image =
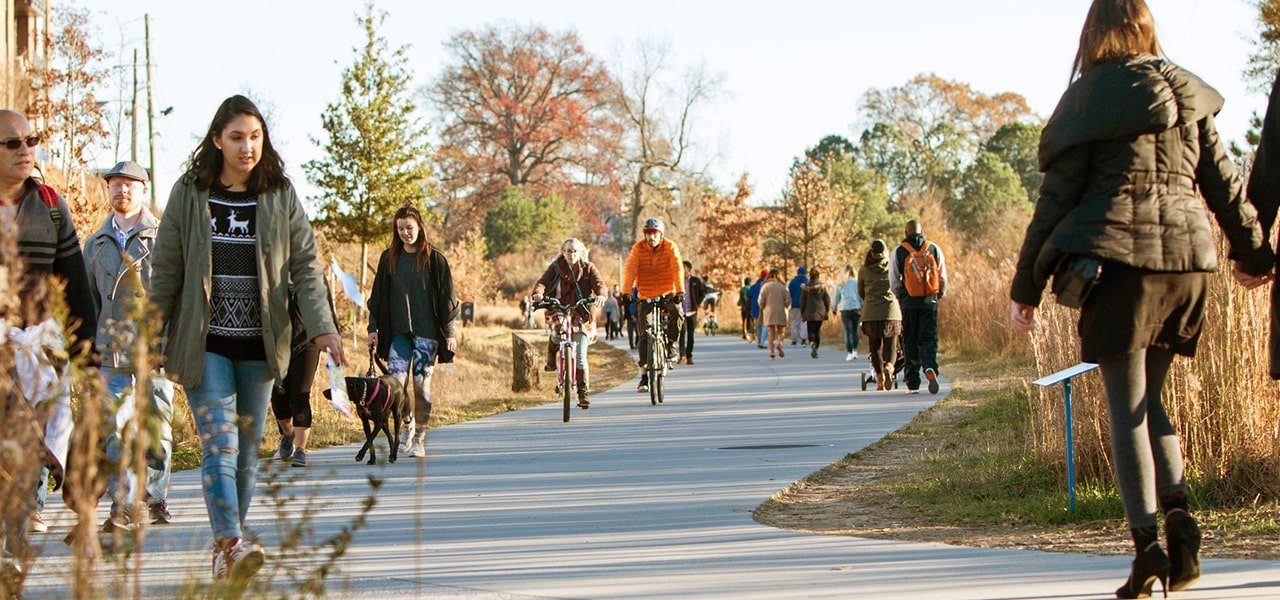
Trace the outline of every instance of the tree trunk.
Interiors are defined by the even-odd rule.
[[[513,333],[512,338],[512,357],[513,361],[512,392],[522,392],[534,389],[539,384],[540,370],[539,354],[535,345]]]
[[[367,262],[368,252],[367,250],[368,246],[367,242],[362,242],[360,247],[361,247],[360,267],[359,282],[360,288],[362,292],[366,289],[366,272],[368,271]]]

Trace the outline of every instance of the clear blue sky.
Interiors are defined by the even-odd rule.
[[[576,28],[589,51],[609,62],[619,48],[642,38],[666,38],[684,66],[701,61],[725,77],[725,94],[699,124],[702,156],[710,161],[718,185],[728,188],[745,169],[757,186],[756,203],[774,199],[783,185],[791,159],[829,133],[855,138],[865,124],[857,121],[857,101],[867,89],[900,85],[922,71],[964,82],[985,93],[1011,91],[1024,95],[1037,113],[1048,117],[1065,87],[1088,0],[1003,0],[689,1],[606,2],[578,0],[437,2],[381,0],[376,5],[391,14],[384,33],[392,45],[408,44],[417,86],[434,79],[447,57],[441,44],[454,32],[499,20],[540,23],[552,29]],[[120,62],[129,62],[134,45],[141,47],[143,13],[151,14],[156,108],[173,106],[173,113],[158,120],[157,186],[163,203],[174,178],[222,98],[244,92],[272,109],[271,133],[304,197],[318,193],[306,181],[299,165],[322,152],[309,138],[322,135],[320,113],[338,95],[340,70],[349,63],[361,35],[354,20],[363,2],[328,0],[273,0],[202,2],[144,0],[81,0],[72,3],[93,10],[99,38]],[[1242,140],[1251,112],[1265,109],[1265,95],[1247,90],[1241,75],[1256,27],[1254,9],[1244,0],[1149,0],[1167,55],[1218,88],[1228,100],[1218,123],[1226,140]],[[99,155],[100,166],[109,166],[114,159],[109,150]]]

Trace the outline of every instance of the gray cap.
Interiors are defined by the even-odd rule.
[[[135,161],[121,161],[103,175],[104,179],[108,180],[114,177],[119,176],[124,177],[145,183],[149,182],[147,171]]]

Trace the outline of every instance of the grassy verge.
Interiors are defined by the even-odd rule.
[[[495,326],[477,326],[461,329],[460,350],[453,366],[438,366],[433,373],[431,427],[438,427],[553,401],[554,377],[543,376],[537,389],[522,393],[511,392],[511,329]],[[343,416],[330,406],[320,392],[328,387],[327,373],[322,363],[318,371],[311,398],[313,423],[309,447],[313,449],[364,441],[359,419]],[[604,343],[596,343],[588,353],[592,390],[606,390],[634,376],[634,367],[627,353]],[[180,389],[175,403],[175,433],[174,470],[196,468],[200,463],[200,450],[185,398]],[[273,423],[268,423],[261,451],[262,457],[272,454],[279,438]],[[349,357],[365,357],[364,338],[360,338],[358,351],[347,335],[345,349]],[[362,373],[367,365],[364,358],[351,358],[355,363],[347,368],[348,373]]]
[[[1107,554],[1128,553],[1130,546],[1121,503],[1111,481],[1086,481],[1077,486],[1077,513],[1069,513],[1065,475],[1058,465],[1031,455],[1028,386],[1017,374],[1025,371],[1019,364],[948,364],[948,373],[957,382],[951,395],[884,439],[811,475],[770,499],[754,512],[757,522],[789,529],[853,536],[939,542],[986,547],[1004,547]],[[1193,507],[1207,534],[1203,549],[1206,556],[1280,559],[1278,505],[1267,504],[1245,507],[1198,507],[1192,481]]]

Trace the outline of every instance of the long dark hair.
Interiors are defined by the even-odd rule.
[[[418,238],[414,244],[417,250],[415,254],[415,271],[422,271],[427,264],[430,257],[431,246],[426,240],[426,230],[424,221],[419,210],[412,206],[402,206],[395,214],[392,220],[392,242],[390,246],[390,262],[388,266],[391,273],[394,274],[401,255],[403,251],[404,242],[399,238],[395,223],[399,220],[409,218],[415,220],[419,229]]]
[[[259,161],[249,175],[246,187],[249,192],[255,194],[272,191],[286,187],[288,182],[283,161],[272,145],[266,121],[257,106],[245,96],[235,95],[224,100],[217,109],[206,134],[189,159],[188,172],[194,174],[196,187],[203,191],[218,183],[223,166],[223,154],[214,142],[232,120],[241,115],[253,116],[261,123],[263,134],[262,152]]]
[[[1154,20],[1148,7],[1144,0],[1093,0],[1081,32],[1078,49],[1072,68],[1072,79],[1105,62],[1128,55],[1143,53],[1161,56],[1163,52],[1156,35]]]

